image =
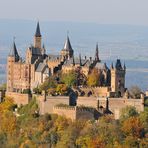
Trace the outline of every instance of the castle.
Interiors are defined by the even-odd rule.
[[[46,77],[50,77],[50,76],[55,74],[59,71],[62,71],[62,73],[68,73],[69,71],[79,69],[84,78],[87,78],[88,74],[95,68],[98,72],[100,76],[98,84],[99,84],[100,90],[98,95],[110,95],[114,96],[116,95],[123,96],[123,95],[125,91],[125,79],[126,67],[121,65],[120,59],[117,59],[115,66],[111,65],[109,69],[106,64],[107,63],[101,63],[101,61],[99,56],[98,43],[96,46],[95,56],[94,58],[90,57],[87,59],[87,57],[82,58],[79,54],[79,58],[75,58],[73,49],[68,36],[64,45],[64,47],[61,51],[59,55],[53,55],[49,54],[49,55],[46,54],[46,50],[44,45],[42,45],[42,35],[41,35],[39,22],[38,21],[36,31],[34,37],[34,45],[31,45],[26,51],[26,55],[25,60],[22,60],[17,50],[15,42],[13,44],[13,48],[12,48],[7,60],[7,92],[14,92],[21,93],[25,91],[29,91],[41,84],[45,81]]]
[[[74,70],[76,71],[79,70],[81,76],[84,80],[88,78],[89,74],[93,73],[94,68],[99,75],[97,87],[79,87],[83,92],[89,92],[91,91],[93,95],[91,97],[87,96],[79,96],[73,106],[69,104],[70,96],[48,96],[42,94],[38,95],[31,93],[32,95],[36,97],[40,112],[40,114],[50,113],[54,113],[65,116],[73,120],[82,119],[94,119],[95,114],[103,114],[107,112],[114,114],[115,118],[117,119],[119,118],[121,109],[127,106],[134,106],[139,112],[144,110],[144,96],[142,95],[141,99],[130,98],[128,91],[125,87],[125,82],[126,66],[121,64],[120,58],[119,60],[118,58],[114,66],[112,63],[109,69],[106,63],[101,62],[99,55],[98,43],[96,46],[95,54],[94,58],[90,57],[81,57],[81,53],[78,58],[74,56],[74,51],[71,44],[70,40],[68,35],[64,46],[59,55],[46,54],[46,50],[44,45],[42,45],[42,38],[40,30],[39,22],[38,21],[34,39],[34,45],[31,45],[26,51],[26,57],[23,61],[17,50],[15,42],[13,44],[13,48],[12,48],[7,60],[7,90],[6,95],[12,97],[14,101],[18,106],[28,104],[32,97],[29,92],[32,92],[35,87],[37,87],[44,82],[46,78],[57,74],[58,72],[67,73]],[[81,77],[77,85],[81,86]],[[62,103],[66,105],[62,106],[57,105]]]

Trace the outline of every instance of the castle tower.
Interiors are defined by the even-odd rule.
[[[34,38],[34,47],[37,48],[41,49],[41,43],[42,37],[40,31],[40,26],[38,21],[37,26]]]
[[[20,59],[16,46],[15,42],[13,42],[13,46],[11,50],[9,56],[8,54],[7,63],[7,91],[13,91],[13,82],[14,72],[13,71],[14,67],[14,63],[19,61]]]
[[[64,58],[68,59],[73,57],[74,51],[73,51],[68,35],[67,38],[65,42],[64,47],[61,51],[61,55],[64,60]]]
[[[121,96],[124,94],[125,86],[125,76],[126,70],[125,65],[123,68],[120,61],[120,59],[117,59],[115,67],[114,68],[112,63],[111,68],[111,88],[112,92],[115,92]]]

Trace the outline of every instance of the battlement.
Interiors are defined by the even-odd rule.
[[[54,109],[59,109],[70,110],[83,111],[81,112],[85,111],[94,112],[94,108],[93,107],[83,106],[70,106],[66,104],[58,104],[54,106]]]
[[[53,108],[54,113],[58,114],[59,115],[64,116],[73,120],[77,120],[81,119],[86,120],[90,120],[94,119],[94,111],[95,109],[91,107],[81,106],[69,106],[65,104],[60,104],[58,105],[57,105],[53,107],[54,109]]]

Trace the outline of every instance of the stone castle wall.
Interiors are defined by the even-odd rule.
[[[53,113],[57,114],[61,116],[65,116],[66,118],[70,118],[72,120],[76,120],[76,107],[58,107],[54,106],[53,109]]]
[[[87,93],[90,91],[92,91],[93,95],[97,96],[98,97],[104,97],[109,96],[110,93],[109,92],[111,91],[110,87],[95,87],[91,88],[87,87],[83,87],[82,89],[81,87],[81,90]]]
[[[23,105],[24,105],[28,104],[31,98],[30,95],[26,94],[17,93],[13,92],[6,92],[6,96],[12,97],[14,101],[14,103],[18,105],[18,106]]]
[[[119,119],[121,112],[121,110],[127,106],[131,106],[135,107],[138,112],[144,111],[144,100],[142,99],[134,99],[128,98],[130,99],[122,98],[109,98],[108,101],[108,109],[114,114],[116,119]],[[99,108],[101,106],[105,108],[106,108],[107,102],[106,98],[99,98],[98,103]]]
[[[120,115],[122,108],[125,108],[127,106],[133,106],[138,110],[136,111],[140,112],[144,110],[144,106],[143,101],[142,99],[133,99],[115,98],[109,98],[108,105],[108,109],[114,114],[116,119],[118,119]],[[46,101],[44,101],[44,97],[42,96],[40,96],[38,97],[37,98],[40,109],[40,113],[42,114],[49,113],[54,113],[54,109],[53,107],[60,103],[69,105],[69,97],[63,96],[51,97],[47,97]],[[98,107],[102,107],[101,106],[106,109],[107,102],[106,98],[98,98],[98,99],[95,97],[79,97],[77,100],[77,106],[83,106],[92,107],[98,109]],[[67,110],[63,112],[65,113],[64,114],[68,116],[70,115],[72,111],[71,110],[69,115],[68,110]],[[80,117],[86,115],[81,115],[84,113],[80,112],[79,113]],[[72,115],[72,118],[74,118],[74,115]],[[75,117],[78,118],[79,118],[79,116]],[[61,113],[63,113],[62,110]],[[60,112],[59,110],[58,112]]]
[[[56,105],[53,109],[53,113],[63,116],[64,116],[71,119],[72,120],[90,120],[94,119],[94,110],[92,109],[83,108],[75,107],[70,107],[72,106],[66,107],[56,107]]]

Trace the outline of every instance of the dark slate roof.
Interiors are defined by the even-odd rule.
[[[65,50],[69,50],[69,51],[73,50],[68,36],[67,37],[66,42],[65,42],[63,50],[64,49]]]
[[[18,61],[19,60],[19,56],[16,46],[15,42],[13,42],[13,46],[10,52],[9,56],[11,56],[15,57],[15,60]]]
[[[43,63],[39,63],[38,68],[37,66],[36,72],[40,72],[44,73],[47,72],[48,67],[46,63],[45,65],[44,61]]]
[[[80,59],[78,58],[73,58],[73,57],[69,59],[64,62],[65,67],[66,66],[71,65],[74,63],[76,65],[80,65]],[[84,66],[85,66],[88,61],[87,59],[81,59],[81,65]]]
[[[60,55],[48,55],[49,59],[49,61],[54,61],[62,58],[61,57]]]
[[[35,48],[33,46],[29,47],[30,51],[31,49],[32,55],[42,55],[41,50],[39,48]]]
[[[50,68],[46,67],[43,73],[45,74],[49,74],[49,69]]]
[[[35,36],[37,37],[41,37],[40,28],[39,22],[38,21],[37,26]]]
[[[117,70],[121,70],[122,68],[122,67],[120,59],[117,59],[115,67]]]

